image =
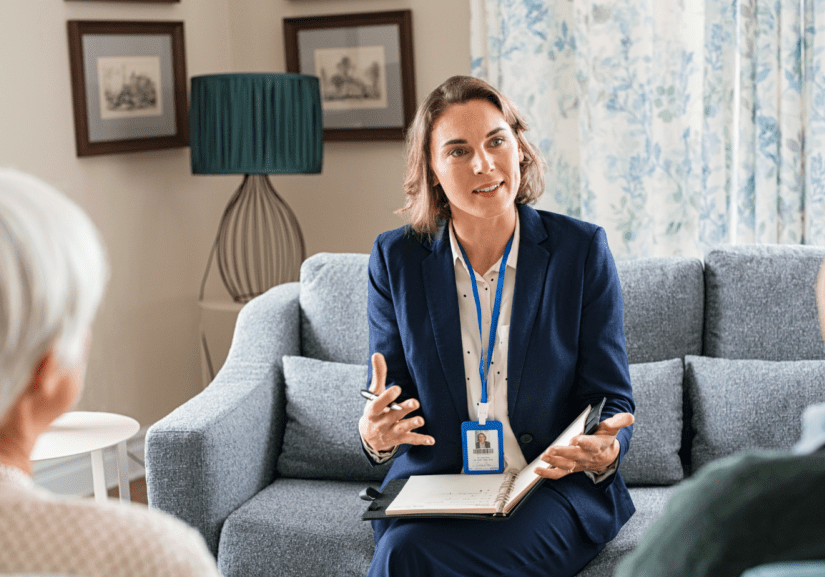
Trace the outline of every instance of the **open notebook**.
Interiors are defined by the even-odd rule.
[[[500,474],[476,475],[455,474],[412,476],[408,479],[397,479],[389,482],[382,493],[374,501],[362,518],[368,520],[389,517],[419,516],[424,517],[494,518],[508,518],[540,483],[544,479],[533,471],[538,467],[550,467],[539,457],[521,470],[509,469]],[[590,435],[598,426],[604,399],[596,409],[586,408],[562,434],[551,445],[567,446],[575,436],[586,432]]]

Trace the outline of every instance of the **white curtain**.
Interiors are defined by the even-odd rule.
[[[532,126],[527,138],[540,148],[548,162],[547,187],[539,207],[592,221],[606,228],[614,255],[620,258],[665,255],[700,255],[710,246],[721,243],[825,243],[825,0],[687,0],[613,0],[597,3],[575,0],[472,0],[472,73],[497,87],[514,101]]]

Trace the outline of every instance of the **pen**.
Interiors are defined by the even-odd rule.
[[[363,397],[371,401],[373,401],[379,397],[368,390],[361,390],[360,392]],[[397,410],[399,411],[404,409],[401,406],[395,403],[392,403],[388,406],[393,410]]]

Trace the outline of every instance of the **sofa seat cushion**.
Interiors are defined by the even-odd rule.
[[[224,524],[219,544],[219,567],[225,577],[249,577],[277,575],[281,577],[305,577],[311,575],[362,576],[366,574],[374,551],[374,542],[371,524],[360,519],[366,505],[357,495],[367,484],[354,482],[284,479],[278,479],[231,515]],[[577,575],[584,577],[612,575],[617,562],[635,547],[639,539],[661,514],[674,487],[630,488],[637,511],[612,542]]]
[[[711,461],[751,448],[789,450],[801,437],[801,416],[806,406],[825,401],[825,361],[783,361],[733,360],[688,356],[685,360],[685,382],[692,411],[691,423],[694,434],[691,450],[691,464],[694,472]]]
[[[577,577],[601,577],[613,575],[616,567],[621,559],[636,547],[641,537],[663,513],[668,500],[677,487],[640,487],[630,489],[631,497],[636,507],[637,511],[620,531],[615,539],[609,543],[603,551],[581,571],[577,575]]]
[[[361,577],[366,574],[374,551],[373,531],[370,523],[361,520],[361,515],[368,505],[357,496],[367,484],[359,482],[287,479],[280,478],[263,490],[229,516],[223,526],[219,546],[219,567],[224,577],[268,577],[274,575],[281,577],[298,577],[331,575]]]
[[[633,485],[670,485],[683,479],[683,468],[679,453],[682,443],[683,425],[683,363],[681,359],[673,360],[630,365],[630,374],[636,408],[634,428],[630,448],[621,464],[621,473],[627,483]]]
[[[296,356],[283,356],[286,397],[286,422],[282,446],[277,465],[277,471],[281,476],[294,478],[347,480],[351,481],[382,480],[393,461],[372,468],[363,452],[357,425],[365,403],[358,391],[367,386],[367,366],[328,362]]]

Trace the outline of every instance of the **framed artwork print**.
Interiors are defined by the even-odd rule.
[[[287,71],[313,75],[319,77],[324,123],[324,138],[328,141],[384,140],[402,140],[415,111],[415,87],[412,49],[411,10],[283,19]]]
[[[183,22],[68,21],[69,50],[77,152],[78,157],[189,146],[189,140]]]

